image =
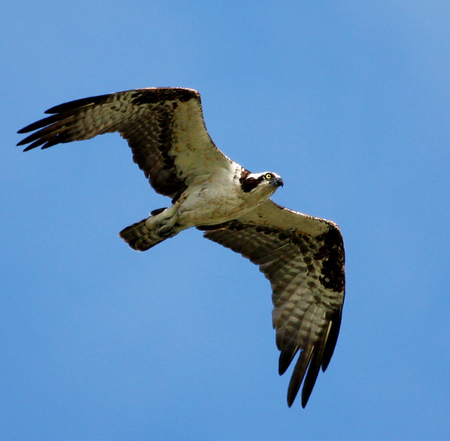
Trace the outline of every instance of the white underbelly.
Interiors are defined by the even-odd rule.
[[[244,214],[257,206],[260,201],[252,201],[242,197],[234,188],[228,188],[226,192],[224,189],[207,188],[203,187],[192,191],[185,200],[181,201],[178,210],[178,224],[187,226],[214,225],[234,219]]]

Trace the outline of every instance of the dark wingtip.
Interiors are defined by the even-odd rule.
[[[298,390],[296,394],[295,392],[295,395],[291,396],[288,395],[287,402],[288,407],[291,408],[294,402],[298,392]],[[308,402],[310,395],[306,396],[308,397],[303,397],[302,395],[301,405],[303,409],[305,408]]]
[[[302,383],[313,353],[314,346],[310,346],[305,349],[301,352],[294,369],[289,385],[287,398],[289,407],[292,405],[297,395]],[[309,397],[306,397],[305,406],[307,399]],[[303,404],[303,398],[302,400],[302,406]]]
[[[278,367],[278,371],[279,375],[283,375],[286,371],[290,365],[298,350],[298,348],[296,348],[292,350],[284,350],[280,353]]]
[[[322,359],[322,370],[324,373],[328,366],[334,352],[338,337],[341,323],[342,313],[342,309],[338,309],[335,313],[331,319],[331,323],[329,333],[326,341]]]
[[[303,409],[305,408],[309,399],[309,396],[305,398],[302,397],[301,405]]]

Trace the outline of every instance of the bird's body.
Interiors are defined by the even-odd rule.
[[[205,237],[241,254],[259,266],[272,285],[274,306],[273,325],[277,331],[277,345],[281,352],[279,367],[280,374],[284,373],[299,350],[300,356],[295,366],[288,393],[288,404],[291,405],[303,381],[302,405],[305,406],[314,385],[320,367],[325,370],[333,353],[339,331],[344,294],[344,249],[340,231],[334,223],[295,212],[276,205],[269,198],[284,181],[274,172],[252,173],[227,157],[214,145],[205,128],[199,94],[195,90],[178,88],[147,88],[83,99],[56,106],[46,112],[54,115],[23,128],[20,133],[35,131],[18,145],[30,144],[25,151],[39,146],[46,148],[56,144],[91,138],[99,134],[118,131],[127,141],[133,152],[133,159],[145,173],[155,191],[172,198],[172,206],[151,211],[151,216],[122,230],[121,237],[134,249],[144,251],[188,228],[195,227],[205,232]]]
[[[203,175],[194,180],[191,184],[169,208],[155,210],[150,217],[138,223],[124,229],[120,234],[134,249],[142,251],[146,250],[167,238],[172,237],[186,228],[207,226],[221,224],[240,217],[251,211],[267,199],[282,183],[282,179],[270,172],[263,173],[263,177],[268,175],[271,179],[265,179],[265,185],[260,185],[252,191],[246,192],[242,190],[242,176],[246,174],[245,170],[236,164],[229,172],[225,170],[213,179],[211,175]]]

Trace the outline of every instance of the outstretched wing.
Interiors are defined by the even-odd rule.
[[[179,88],[148,88],[128,91],[82,99],[59,105],[45,112],[53,115],[32,124],[20,130],[19,133],[35,132],[17,144],[26,146],[25,151],[38,147],[47,148],[60,143],[89,139],[97,135],[112,132],[118,132],[128,141],[133,153],[133,159],[144,172],[154,189],[159,193],[176,199],[196,176],[217,172],[218,168],[228,168],[233,163],[215,147],[207,132],[203,119],[200,95],[196,90]]]
[[[309,216],[289,210],[267,200],[256,209],[238,219],[214,226],[200,227],[205,233],[205,237],[237,252],[254,262],[271,282],[273,293],[273,325],[276,330],[276,343],[280,351],[279,368],[280,375],[286,371],[297,352],[301,351],[293,372],[288,391],[288,405],[291,406],[303,381],[302,406],[306,405],[321,367],[324,372],[332,356],[339,332],[344,296],[345,277],[344,272],[344,248],[341,234],[337,226],[331,222]]]

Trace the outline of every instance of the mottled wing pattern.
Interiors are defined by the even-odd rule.
[[[237,252],[255,263],[270,281],[273,292],[273,325],[276,330],[276,343],[280,351],[279,368],[280,375],[286,371],[297,352],[301,351],[293,372],[288,391],[288,404],[291,406],[303,381],[302,406],[305,407],[311,393],[320,369],[325,370],[332,356],[339,332],[344,295],[344,251],[342,237],[337,226],[330,222],[308,216],[283,208],[268,200],[256,209],[241,218],[219,225],[199,228],[206,231],[205,237]]]
[[[35,131],[17,145],[28,145],[25,150],[29,150],[38,147],[47,148],[60,143],[89,139],[97,135],[118,131],[128,142],[133,152],[133,159],[144,172],[154,189],[159,193],[176,199],[196,176],[217,172],[219,167],[230,167],[231,161],[217,149],[207,133],[203,118],[200,96],[196,90],[179,88],[146,88],[87,98],[70,102],[51,108],[45,112],[53,115],[32,124],[20,130],[19,134]]]

